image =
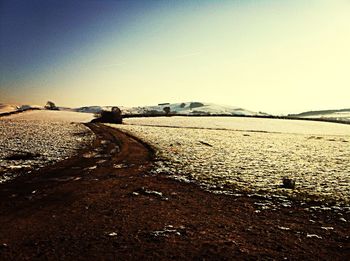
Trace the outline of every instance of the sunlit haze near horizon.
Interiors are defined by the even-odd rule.
[[[89,105],[119,105],[126,106],[155,105],[162,102],[176,102],[199,101],[238,106],[251,110],[272,113],[295,113],[309,110],[350,108],[350,1],[162,1],[115,1],[111,0],[61,1],[20,1],[0,0],[0,103],[45,104],[47,100],[53,100],[57,105],[75,107]]]

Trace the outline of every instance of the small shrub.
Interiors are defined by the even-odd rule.
[[[169,106],[165,107],[164,106],[163,111],[164,111],[166,115],[170,115],[169,114],[171,110]]]
[[[50,101],[48,101],[44,107],[45,109],[50,110],[58,110],[58,108],[55,104],[54,102]]]
[[[122,115],[121,110],[117,107],[113,107],[111,111],[102,110],[98,117],[91,122],[97,122],[112,123],[121,124],[122,122]]]

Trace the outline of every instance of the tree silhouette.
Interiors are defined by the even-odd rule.
[[[101,122],[112,123],[121,124],[122,122],[122,114],[121,110],[117,107],[112,107],[111,111],[102,110],[100,113],[100,114],[95,115],[99,118],[94,119],[92,122]]]
[[[163,110],[167,116],[169,114],[171,110],[169,106],[165,107],[164,106]]]
[[[47,102],[44,108],[50,110],[58,110],[58,109],[55,104],[55,103],[51,101],[47,101]]]

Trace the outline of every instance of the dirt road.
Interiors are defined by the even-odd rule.
[[[292,206],[273,210],[256,211],[256,199],[249,197],[237,197],[213,194],[202,190],[194,184],[184,184],[162,176],[155,176],[150,173],[153,155],[152,150],[140,142],[115,129],[100,124],[87,124],[98,136],[92,146],[75,157],[45,168],[31,175],[19,177],[13,181],[0,185],[0,260],[134,260],[175,259],[224,260],[238,259],[251,260],[261,259],[310,260],[350,260],[350,213],[338,213],[327,211],[307,211],[296,202]]]

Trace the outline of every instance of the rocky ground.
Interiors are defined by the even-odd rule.
[[[317,203],[308,202],[311,211],[306,211],[297,200],[292,202],[289,207],[280,207],[276,210],[267,209],[261,212],[263,199],[254,197],[242,196],[216,195],[203,190],[194,184],[185,184],[151,172],[154,154],[150,148],[137,140],[117,130],[103,125],[88,124],[98,137],[91,146],[74,157],[36,171],[30,176],[21,176],[12,181],[0,184],[0,260],[166,260],[170,259],[223,260],[266,260],[350,260],[350,238],[349,213],[317,209]]]

